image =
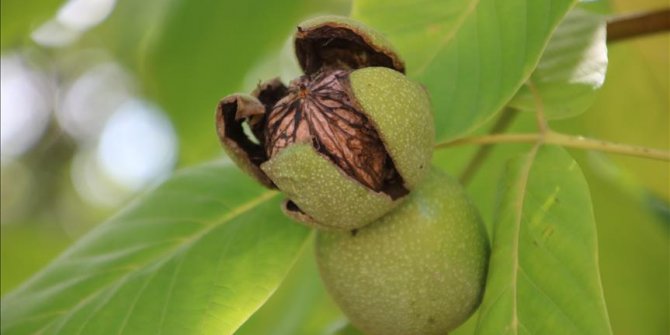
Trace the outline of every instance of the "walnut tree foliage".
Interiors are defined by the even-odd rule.
[[[217,100],[229,92],[247,89],[259,79],[294,71],[293,63],[279,60],[281,46],[299,20],[327,10],[304,1],[227,1],[211,2],[150,0],[140,2],[120,1],[110,19],[95,33],[106,38],[112,51],[140,76],[144,89],[166,109],[176,126],[184,152],[181,158],[186,167],[135,200],[80,239],[55,260],[2,299],[2,334],[357,334],[326,297],[313,267],[311,230],[293,222],[280,212],[281,194],[258,185],[227,159],[211,159],[221,154],[212,119]],[[655,224],[653,214],[630,214],[629,202],[644,203],[636,195],[623,202],[621,216],[597,213],[617,210],[599,199],[623,178],[607,154],[571,150],[573,143],[562,144],[554,128],[577,134],[614,134],[630,131],[622,121],[609,126],[586,118],[608,102],[595,102],[609,66],[604,17],[572,0],[497,0],[413,1],[354,0],[349,15],[385,33],[407,62],[407,75],[425,86],[432,99],[437,142],[449,145],[435,150],[434,164],[453,175],[461,174],[479,146],[451,146],[456,140],[485,135],[494,122],[509,112],[518,116],[509,133],[549,134],[520,144],[499,144],[467,187],[486,220],[492,248],[485,295],[478,311],[457,334],[607,334],[632,331],[623,298],[607,296],[619,263],[625,260],[611,241],[618,237],[598,235],[601,218],[619,229],[631,224]],[[651,332],[667,329],[668,302],[646,314],[663,319],[645,329]],[[659,279],[662,293],[644,292],[649,298],[667,297],[667,269],[649,273]],[[12,27],[12,34],[23,34],[27,28],[7,21],[3,13],[3,27]],[[611,60],[628,59],[610,57],[610,71],[626,72]],[[667,243],[667,230],[660,229],[661,243]],[[651,146],[663,146],[662,141],[644,140]],[[641,101],[653,93],[640,89]],[[600,264],[602,248],[610,253]],[[652,162],[667,169],[668,162]],[[617,55],[631,53],[619,48]],[[643,166],[640,171],[658,171]],[[259,78],[245,79],[251,73]]]

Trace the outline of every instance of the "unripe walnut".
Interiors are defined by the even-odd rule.
[[[472,314],[479,304],[483,293],[489,254],[489,246],[486,232],[477,210],[457,181],[435,169],[403,204],[378,220],[360,229],[350,232],[318,231],[316,238],[316,256],[321,276],[328,291],[341,308],[352,324],[367,335],[443,335],[460,325]]]
[[[428,95],[421,86],[404,77],[404,64],[379,34],[352,20],[338,17],[320,17],[299,25],[295,38],[296,54],[305,74],[291,82],[286,88],[278,79],[262,84],[250,95],[236,94],[222,98],[217,111],[217,130],[224,148],[241,167],[266,186],[279,189],[288,196],[283,211],[297,220],[320,228],[346,230],[359,228],[380,217],[399,204],[427,173],[434,142],[434,128]],[[249,138],[242,129],[246,122],[256,139]]]

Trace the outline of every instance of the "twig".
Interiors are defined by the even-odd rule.
[[[546,134],[536,133],[508,134],[495,134],[476,137],[467,137],[439,144],[435,147],[440,148],[444,148],[462,145],[473,144],[521,143],[532,143],[543,142],[549,144],[554,144],[574,148],[593,150],[659,160],[670,161],[670,151],[605,141],[601,140],[565,134],[549,130]]]
[[[670,31],[670,8],[660,10],[614,17],[607,22],[607,42],[609,43],[621,41],[633,38],[665,31]]]
[[[614,153],[619,154],[659,160],[670,161],[670,151],[619,143],[611,142],[579,136],[569,135],[551,131],[549,132],[545,138],[545,142],[548,143],[557,144],[568,147]]]
[[[537,133],[504,133],[500,134],[492,134],[480,136],[466,137],[450,141],[439,143],[435,146],[436,149],[440,149],[464,145],[477,144],[490,144],[513,143],[533,143],[539,141],[541,138],[541,134]]]

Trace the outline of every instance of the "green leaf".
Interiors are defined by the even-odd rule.
[[[379,0],[356,0],[352,9],[352,17],[362,20],[375,29],[382,31],[398,49],[400,55],[405,61],[410,74],[418,72],[432,63],[442,61],[437,58],[439,54],[450,42],[458,32],[465,19],[474,14],[479,0],[438,1],[434,0],[424,1],[403,0],[390,2]]]
[[[493,244],[485,296],[481,306],[476,334],[611,334],[598,268],[597,239],[590,196],[586,182],[578,165],[562,148],[551,146],[539,147],[535,146],[531,153],[511,162],[502,179],[493,237]]]
[[[552,36],[537,67],[529,79],[542,99],[546,118],[562,118],[575,116],[583,112],[590,107],[595,98],[595,93],[603,84],[607,69],[606,22],[603,16],[590,13],[580,9],[573,9]],[[536,109],[535,98],[528,86],[524,85],[508,105],[523,110],[532,111]]]
[[[237,331],[234,335],[307,335],[324,334],[324,330],[329,329],[345,320],[341,312],[327,294],[320,279],[314,255],[313,241],[310,239],[289,274],[282,283],[275,294]]]
[[[670,222],[649,209],[642,194],[633,194],[616,182],[611,181],[594,162],[593,152],[575,154],[582,157],[580,162],[591,187],[598,227],[600,252],[599,261],[603,282],[603,286],[614,333],[619,334],[667,334],[670,327],[670,320],[668,313],[670,309],[670,265],[668,253],[670,242]],[[665,163],[666,175],[656,180],[668,185],[670,181],[670,166]]]
[[[407,60],[408,74],[428,87],[433,102],[438,142],[467,134],[491,118],[508,102],[534,69],[553,30],[576,1],[572,0],[537,1],[533,0],[463,0],[451,1],[431,0],[418,2],[407,0],[389,5],[389,1],[377,0],[361,0],[354,3],[353,16],[384,32]]]
[[[230,164],[213,163],[183,171],[88,234],[47,267],[18,289],[6,295],[2,301],[2,334],[144,334],[157,332],[163,334],[231,334],[269,298],[292,265],[308,235],[308,229],[289,221],[279,211],[280,194],[262,188]]]
[[[65,1],[61,0],[2,0],[0,3],[0,11],[1,15],[0,26],[1,34],[0,45],[3,51],[7,48],[16,46],[25,40],[33,30],[37,28],[51,16],[55,14],[57,9]]]

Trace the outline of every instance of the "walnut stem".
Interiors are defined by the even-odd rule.
[[[670,8],[667,8],[659,10],[612,17],[607,23],[607,42],[609,43],[621,41],[642,36],[666,31],[670,31]]]
[[[531,143],[542,142],[548,144],[554,144],[572,148],[587,149],[639,157],[666,161],[670,161],[670,151],[619,143],[611,142],[580,136],[570,135],[549,130],[544,133],[532,133],[494,134],[481,136],[467,137],[443,143],[437,145],[436,148],[444,148],[470,144],[486,144],[509,143]]]

